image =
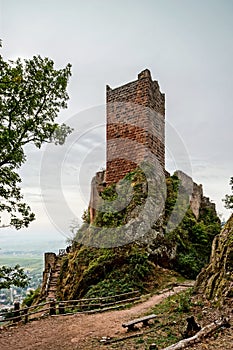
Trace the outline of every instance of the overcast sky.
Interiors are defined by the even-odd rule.
[[[29,229],[18,232],[11,230],[0,232],[0,245],[4,242],[5,236],[10,237],[15,241],[35,237],[47,238],[70,235],[67,228],[73,217],[80,216],[88,204],[90,179],[94,172],[104,166],[105,150],[104,108],[97,106],[103,106],[105,102],[105,84],[115,87],[137,79],[137,74],[145,68],[150,69],[153,79],[158,80],[162,91],[166,94],[166,119],[168,126],[182,141],[190,160],[192,176],[195,182],[203,184],[205,194],[216,203],[218,212],[223,214],[226,219],[230,213],[224,209],[221,199],[230,191],[229,180],[233,173],[232,155],[233,143],[232,133],[233,127],[233,1],[229,0],[95,0],[83,1],[79,0],[0,0],[0,36],[3,40],[2,56],[6,59],[29,58],[37,54],[54,59],[57,68],[64,67],[69,61],[72,65],[72,76],[69,86],[70,101],[68,110],[62,112],[60,120],[75,125],[78,131],[74,135],[66,150],[43,147],[42,151],[28,148],[28,160],[21,170],[25,198],[36,214],[37,219]],[[57,164],[62,164],[62,203],[58,201],[56,188],[51,188]],[[167,141],[167,155],[173,153],[173,146]],[[167,158],[167,169],[172,172],[175,167]],[[68,211],[64,210],[63,204],[69,207]],[[47,187],[51,191],[45,196]]]

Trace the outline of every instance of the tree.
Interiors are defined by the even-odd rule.
[[[232,195],[225,195],[225,198],[223,200],[225,203],[225,208],[229,209],[233,209],[233,198],[233,194],[232,194]],[[232,192],[233,193],[233,181],[233,177],[231,177],[230,182]]]
[[[22,288],[26,287],[29,283],[29,279],[22,268],[18,265],[17,265],[13,267],[9,267],[5,266],[0,267],[0,290],[5,288],[8,289],[12,286],[20,287]]]
[[[73,130],[64,124],[58,125],[55,121],[61,108],[67,108],[68,95],[66,90],[69,78],[71,75],[71,66],[69,63],[64,69],[56,70],[54,67],[54,62],[50,59],[39,56],[35,56],[31,59],[11,61],[5,61],[0,54],[0,195],[1,199],[0,206],[0,227],[12,226],[18,229],[28,226],[31,221],[35,219],[35,215],[31,211],[30,207],[23,201],[23,197],[19,186],[21,179],[17,171],[22,164],[26,161],[26,157],[24,147],[27,144],[33,144],[39,149],[44,142],[53,142],[56,144],[63,144],[67,135]]]

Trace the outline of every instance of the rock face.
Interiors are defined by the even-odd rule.
[[[209,265],[204,269],[202,270],[197,279],[195,287],[195,290],[204,294],[207,299],[211,299],[215,301],[220,305],[225,303],[229,298],[233,298],[233,213],[223,228],[220,234],[216,236],[213,242],[211,256]]]

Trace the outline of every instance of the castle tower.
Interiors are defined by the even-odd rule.
[[[121,179],[129,172],[135,169],[145,158],[148,153],[153,154],[157,159],[164,173],[165,171],[165,96],[160,90],[158,82],[152,80],[150,72],[147,68],[139,74],[137,80],[111,90],[109,86],[106,87],[107,116],[107,153],[106,184],[116,183]]]

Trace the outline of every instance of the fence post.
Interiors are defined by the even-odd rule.
[[[26,324],[28,321],[28,309],[25,309],[24,312],[24,323]]]
[[[18,317],[14,319],[13,322],[19,322],[21,320],[20,313],[20,304],[18,301],[14,303],[14,317]]]
[[[65,304],[61,302],[60,304],[59,302],[59,314],[65,314]]]
[[[52,315],[56,315],[56,304],[55,300],[51,300],[50,302],[50,306],[49,315],[51,316]]]
[[[79,309],[81,313],[83,310],[82,303],[81,299],[79,303]]]

